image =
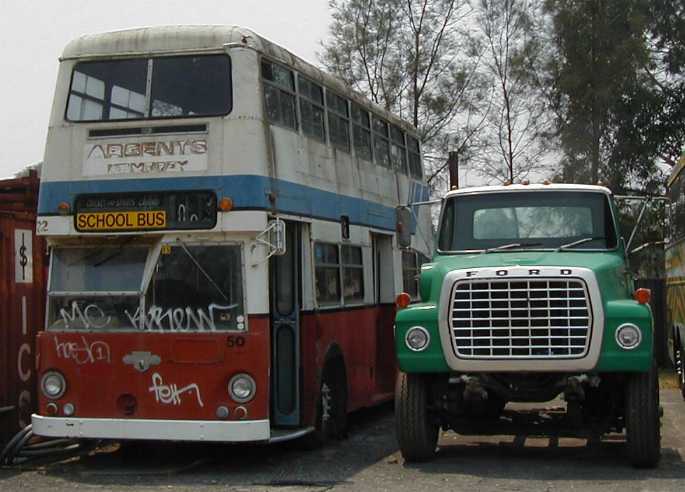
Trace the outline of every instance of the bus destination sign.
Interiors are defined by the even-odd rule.
[[[216,225],[217,211],[216,195],[209,191],[179,191],[175,192],[161,192],[122,194],[104,194],[82,195],[76,198],[75,229],[80,232],[112,232],[166,230],[211,229]]]

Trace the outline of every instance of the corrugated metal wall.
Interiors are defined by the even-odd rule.
[[[47,263],[44,240],[35,236],[35,225],[39,180],[34,172],[27,177],[0,181],[0,447],[23,426],[28,424],[36,403],[35,356],[35,335],[44,324],[45,295],[47,273],[46,268]]]

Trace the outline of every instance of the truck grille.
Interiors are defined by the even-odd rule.
[[[582,358],[588,350],[592,324],[592,312],[587,288],[583,280],[575,278],[551,278],[530,280],[513,278],[509,279],[466,279],[455,282],[453,291],[450,324],[456,355],[461,358],[486,359],[532,358],[537,359],[562,358]]]

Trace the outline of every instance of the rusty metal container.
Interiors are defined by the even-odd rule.
[[[45,297],[47,278],[47,262],[45,240],[35,235],[35,225],[39,180],[35,171],[30,171],[26,177],[4,180],[0,180],[0,449],[16,432],[29,423],[37,402],[35,372],[35,335],[44,326]]]

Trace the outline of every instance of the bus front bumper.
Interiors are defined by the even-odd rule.
[[[35,435],[48,437],[111,439],[152,440],[223,442],[241,442],[270,441],[270,420],[234,421],[168,420],[139,419],[73,418],[48,417],[32,414],[32,430]]]

